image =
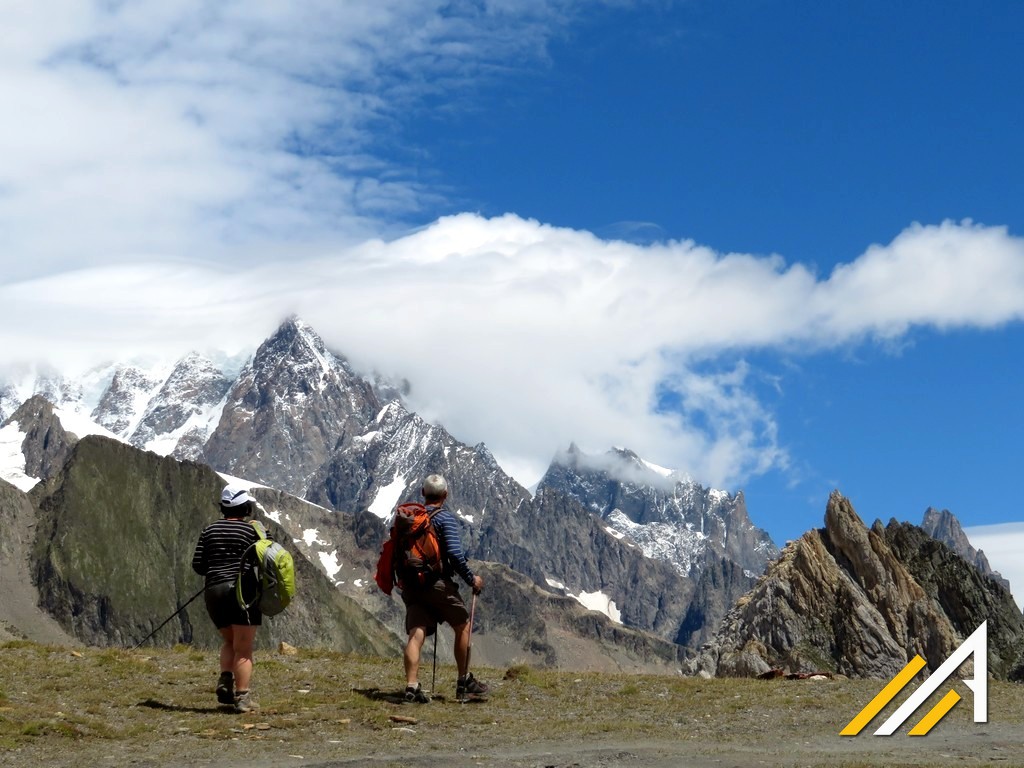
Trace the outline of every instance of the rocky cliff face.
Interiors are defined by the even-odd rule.
[[[37,478],[46,478],[62,466],[70,452],[76,436],[65,431],[51,404],[41,396],[37,395],[24,402],[7,421],[11,423],[16,422],[25,436],[21,446],[21,451],[25,459],[25,475]]]
[[[696,581],[694,592],[675,639],[677,643],[692,648],[699,648],[712,637],[719,624],[726,615],[751,588],[752,580],[746,571],[739,565],[710,551],[706,551],[704,564]]]
[[[824,529],[813,530],[787,546],[750,593],[726,617],[717,633],[687,669],[725,676],[757,675],[776,667],[794,671],[831,671],[855,677],[892,678],[915,653],[924,657],[933,671],[980,622],[979,617],[998,604],[1000,609],[987,614],[990,637],[999,636],[997,659],[989,661],[992,674],[1007,677],[1017,674],[1024,630],[1024,619],[1002,587],[984,579],[953,552],[914,527],[893,522],[887,529],[877,522],[868,530],[847,500],[835,491],[828,501]]]
[[[190,570],[191,554],[201,529],[219,515],[216,504],[223,482],[209,467],[163,458],[102,437],[87,437],[77,443],[63,470],[32,491],[39,514],[32,561],[42,607],[74,638],[91,645],[131,645],[145,637],[201,588],[203,580]],[[267,621],[259,642],[273,644],[283,639],[295,645],[316,645],[348,651],[394,653],[398,647],[391,633],[348,598],[334,590],[324,573],[300,556],[295,558],[300,591],[288,611]],[[199,598],[154,638],[159,643],[191,642],[209,648],[221,642]]]
[[[37,514],[27,495],[8,483],[0,480],[0,588],[0,640],[24,638],[37,643],[75,645],[75,641],[48,615],[38,608],[39,594],[31,579],[32,569],[30,555],[35,534]]]
[[[389,516],[395,505],[403,501],[421,499],[420,487],[427,474],[442,473],[448,481],[450,489],[449,506],[456,515],[470,525],[478,525],[490,514],[515,508],[530,496],[527,491],[501,470],[494,458],[483,444],[471,447],[456,440],[442,426],[429,424],[419,416],[409,411],[399,401],[392,401],[382,408],[364,428],[344,441],[312,479],[308,496],[311,501],[347,511],[367,510],[382,520]]]
[[[639,545],[648,556],[672,562],[683,575],[697,577],[706,561],[705,552],[711,552],[732,561],[756,576],[779,553],[767,533],[751,524],[742,493],[734,495],[701,486],[684,475],[652,465],[626,449],[615,449],[602,456],[588,456],[573,446],[557,455],[537,489],[554,489],[574,497],[585,507],[603,518],[617,531]]]
[[[527,575],[542,587],[586,601],[602,602],[623,623],[674,640],[694,590],[693,581],[682,576],[668,563],[648,558],[634,545],[623,540],[596,516],[585,510],[574,498],[547,489],[514,511],[504,510],[486,519],[477,544],[482,557],[504,564]]]
[[[116,368],[110,381],[90,415],[94,421],[115,434],[129,437],[140,419],[153,392],[160,387],[161,380],[151,372],[145,371],[135,366],[125,365]]]
[[[921,527],[929,536],[942,542],[963,558],[974,565],[982,575],[993,578],[1009,592],[1010,583],[993,569],[983,551],[975,549],[964,532],[957,518],[948,510],[939,511],[929,506],[925,513]]]
[[[678,642],[695,648],[707,639],[737,599],[749,590],[755,578],[778,552],[767,533],[751,524],[742,494],[733,495],[700,486],[687,477],[646,462],[628,449],[615,449],[602,456],[588,456],[573,446],[556,457],[538,487],[538,494],[554,491],[568,496],[605,522],[604,529],[639,550],[646,557],[670,565],[685,580],[685,587],[675,587],[675,594],[689,600],[683,613],[673,617],[678,622],[670,636]],[[657,632],[668,628],[659,622]],[[677,598],[667,602],[677,607]],[[651,629],[649,624],[636,624]]]

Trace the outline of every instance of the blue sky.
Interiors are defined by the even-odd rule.
[[[53,0],[13,8],[0,58],[0,97],[17,118],[0,127],[7,158],[0,168],[0,325],[7,363],[40,358],[79,367],[113,356],[256,345],[288,312],[298,312],[357,365],[411,378],[415,406],[468,443],[485,442],[523,483],[535,482],[552,455],[573,440],[592,453],[625,444],[657,464],[688,470],[702,483],[745,492],[751,517],[780,543],[820,524],[830,489],[840,488],[864,518],[920,520],[927,506],[951,509],[967,526],[1020,521],[1011,486],[1021,462],[1019,378],[1024,310],[1024,105],[1018,38],[1024,7],[1013,2],[651,2],[314,0],[283,5],[185,0],[93,5]],[[392,308],[403,301],[422,307],[414,326]]]

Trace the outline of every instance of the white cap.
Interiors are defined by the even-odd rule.
[[[222,507],[234,507],[242,505],[251,500],[251,498],[246,487],[234,484],[229,484],[223,489],[220,502]]]

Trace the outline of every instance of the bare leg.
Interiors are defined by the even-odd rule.
[[[425,628],[421,627],[415,627],[409,635],[404,654],[404,663],[407,682],[408,686],[416,686],[418,679],[418,673],[422,646],[425,640]]]
[[[257,626],[233,625],[232,630],[233,636],[234,674],[236,691],[244,691],[249,689],[253,666],[253,647]]]
[[[234,672],[233,627],[225,627],[218,630],[224,641],[220,649],[219,659],[221,672]]]
[[[461,678],[466,675],[468,671],[469,653],[469,646],[471,635],[471,626],[468,621],[466,623],[453,627],[454,633],[454,653],[455,659],[458,669],[458,674]]]

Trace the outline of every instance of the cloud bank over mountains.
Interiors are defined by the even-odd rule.
[[[965,222],[909,227],[888,244],[876,244],[827,275],[777,256],[725,253],[687,240],[635,245],[516,216],[431,215],[447,203],[405,146],[396,125],[429,103],[459,110],[460,97],[511,67],[544,67],[548,42],[572,26],[582,2],[451,3],[391,0],[273,4],[192,1],[82,4],[69,2],[17,5],[7,17],[8,41],[0,52],[0,98],[15,118],[0,125],[6,160],[0,171],[0,227],[5,239],[0,287],[0,342],[8,361],[49,360],[80,367],[107,359],[218,348],[233,353],[259,343],[287,314],[298,313],[359,368],[410,378],[412,406],[468,442],[484,441],[521,482],[535,482],[553,454],[574,439],[587,452],[618,444],[721,488],[789,463],[773,414],[757,393],[759,372],[743,358],[751,351],[816,352],[862,342],[895,342],[913,328],[992,328],[1024,316],[1024,241],[1002,228]]]
[[[645,246],[600,240],[589,233],[557,228],[509,215],[491,219],[463,213],[391,241],[370,240],[321,257],[261,264],[250,268],[160,264],[96,268],[0,287],[5,350],[28,357],[43,349],[58,357],[98,357],[220,347],[230,351],[259,343],[287,313],[298,313],[359,367],[412,380],[412,405],[468,441],[483,440],[522,478],[541,471],[555,451],[572,439],[591,452],[618,443],[721,488],[787,463],[772,415],[757,398],[743,353],[760,350],[824,350],[866,340],[893,340],[913,328],[989,327],[1019,319],[1024,311],[1024,242],[1001,229],[954,223],[908,229],[889,245],[872,247],[863,256],[819,278],[803,265],[744,254],[722,254],[687,241]]]

